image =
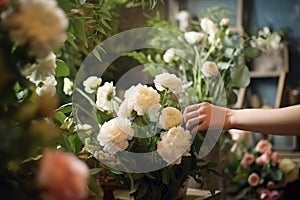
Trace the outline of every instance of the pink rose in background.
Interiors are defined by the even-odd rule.
[[[87,195],[87,184],[89,176],[89,170],[86,164],[82,161],[77,158],[74,154],[58,150],[48,150],[44,152],[44,154],[39,165],[37,177],[37,183],[39,187],[43,192],[42,199],[50,200],[76,200],[85,198]]]
[[[274,189],[276,185],[275,185],[274,181],[268,181],[267,186],[268,189]]]
[[[248,183],[252,186],[257,186],[259,183],[260,179],[257,173],[252,173],[248,178]]]
[[[284,179],[280,181],[279,184],[280,187],[286,187],[288,183],[289,182],[285,179]]]
[[[242,161],[241,159],[241,165],[245,168],[249,167],[255,160],[255,159],[254,155],[250,154],[245,154],[243,157]]]
[[[270,200],[278,200],[280,198],[281,194],[280,192],[276,190],[272,190],[270,196]]]
[[[270,153],[268,153],[268,150],[267,152],[256,158],[255,162],[259,165],[263,165],[269,161],[270,159]]]
[[[257,144],[255,148],[256,151],[262,153],[262,154],[268,151],[271,151],[272,149],[272,144],[267,140],[260,140]]]
[[[272,164],[273,165],[275,165],[279,163],[281,158],[280,154],[277,152],[273,152],[271,156]]]
[[[265,189],[261,189],[259,192],[259,199],[262,200],[270,200],[271,194],[271,192],[269,190]]]

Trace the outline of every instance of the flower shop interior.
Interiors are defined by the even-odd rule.
[[[30,200],[34,199],[51,200],[111,200],[115,199],[168,200],[203,200],[207,199],[216,200],[300,200],[300,181],[299,177],[300,159],[300,107],[300,0],[258,0],[0,0],[0,194],[2,199]],[[228,111],[259,110],[270,114],[260,116],[250,112],[245,119],[263,119],[274,124],[265,129],[254,127],[228,125]],[[293,110],[293,128],[280,129],[278,119],[289,116],[274,112],[285,108]]]

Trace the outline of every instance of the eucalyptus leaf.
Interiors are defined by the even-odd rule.
[[[100,194],[100,188],[95,179],[94,176],[90,175],[88,186],[91,191],[98,195]]]
[[[70,73],[69,67],[67,66],[63,60],[57,59],[56,62],[57,68],[56,66],[55,72],[55,76],[58,77],[65,77],[69,75]]]
[[[93,168],[89,170],[89,174],[92,175],[98,174],[99,172],[103,170],[103,168]]]
[[[244,48],[243,51],[246,58],[250,58],[251,59],[259,57],[262,53],[262,51],[260,49],[252,47],[247,47],[249,48]]]
[[[230,72],[231,78],[231,83],[233,87],[239,87],[237,88],[247,87],[249,85],[250,81],[250,76],[249,69],[244,65],[240,65],[235,68],[232,68]]]

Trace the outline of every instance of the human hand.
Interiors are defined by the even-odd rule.
[[[227,113],[229,109],[222,107],[213,105],[213,104],[206,102],[196,104],[192,105],[186,107],[183,114],[183,117],[186,129],[190,130],[191,133],[195,133],[199,131],[210,129],[228,129],[229,127],[229,121]]]

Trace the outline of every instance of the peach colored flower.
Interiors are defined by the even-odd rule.
[[[37,183],[40,188],[45,191],[42,195],[42,199],[69,200],[77,200],[85,198],[87,195],[87,184],[89,176],[89,171],[87,166],[84,162],[80,160],[73,154],[59,150],[46,150],[40,162],[38,170],[37,179]]]
[[[266,152],[267,151],[271,151],[272,149],[272,145],[269,141],[265,140],[260,140],[257,144],[255,148],[256,151],[262,153],[262,154]]]
[[[281,157],[279,153],[277,152],[273,152],[271,156],[272,164],[273,165],[279,164]]]
[[[241,161],[241,165],[245,168],[249,167],[255,160],[255,159],[254,155],[250,154],[245,154],[242,160]]]
[[[269,153],[265,153],[263,154],[257,158],[256,158],[255,162],[259,165],[263,165],[268,162],[269,162],[270,158],[270,154]]]
[[[260,180],[260,179],[257,173],[252,173],[248,178],[248,182],[252,187],[253,185],[253,187],[258,185]]]

